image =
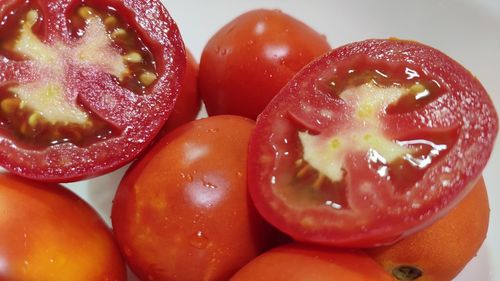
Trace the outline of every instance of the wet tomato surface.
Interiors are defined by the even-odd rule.
[[[114,281],[126,281],[126,274],[125,265],[111,232],[106,224],[99,216],[87,203],[71,192],[60,185],[33,181],[9,174],[1,173],[0,181],[0,280],[33,281],[72,281],[76,280],[99,281],[105,280]]]
[[[254,126],[254,121],[238,116],[217,116],[194,121],[181,126],[164,137],[142,159],[132,166],[121,182],[113,203],[112,218],[114,233],[130,267],[141,280],[190,281],[200,280],[215,281],[228,280],[238,269],[267,248],[273,242],[274,230],[258,214],[249,197],[247,187],[246,154],[250,134]]]
[[[182,41],[176,26],[160,1],[43,1],[32,0],[28,1],[10,1],[3,3],[0,12],[0,96],[0,164],[8,170],[25,177],[47,181],[68,182],[102,174],[126,164],[141,152],[159,130],[169,115],[177,95],[185,63],[185,55]]]
[[[255,119],[270,101],[291,78],[304,66],[317,57],[330,50],[330,46],[325,37],[297,19],[279,10],[270,10],[261,9],[250,11],[239,16],[223,27],[209,40],[204,49],[200,61],[199,90],[209,115],[233,114]]]
[[[474,76],[456,62],[437,50],[416,42],[395,40],[371,40],[354,43],[338,48],[306,67],[285,87],[260,116],[250,142],[249,157],[249,188],[255,204],[263,216],[281,230],[298,240],[347,247],[366,247],[391,243],[423,228],[442,216],[469,192],[489,158],[498,128],[498,119],[489,96]]]

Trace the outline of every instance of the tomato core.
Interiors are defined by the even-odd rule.
[[[152,54],[132,27],[121,18],[114,7],[91,7],[82,2],[75,2],[75,7],[70,10],[68,29],[72,29],[72,38],[59,38],[49,41],[44,38],[42,9],[32,1],[27,1],[5,16],[0,26],[0,55],[5,57],[4,62],[14,65],[25,65],[5,83],[0,86],[0,126],[7,128],[13,138],[17,138],[22,146],[33,149],[42,149],[48,146],[69,142],[81,147],[85,147],[97,142],[119,135],[119,129],[108,123],[83,105],[78,99],[80,89],[71,84],[84,72],[99,72],[105,75],[111,75],[116,83],[138,95],[146,94],[146,89],[154,83],[157,77],[156,64]],[[96,87],[88,82],[79,81],[85,87]]]
[[[358,57],[340,64],[318,80],[317,87],[334,98],[341,100],[346,121],[341,125],[335,125],[331,128],[318,130],[316,125],[328,123],[334,114],[332,110],[322,109],[317,120],[304,120],[302,116],[290,112],[291,121],[299,128],[297,142],[300,148],[292,158],[296,158],[293,164],[295,173],[289,180],[288,184],[282,185],[274,191],[283,198],[295,203],[298,207],[323,205],[336,209],[349,209],[346,197],[346,189],[349,184],[347,176],[349,172],[347,163],[362,159],[366,164],[366,168],[376,172],[381,180],[388,181],[393,187],[392,192],[403,194],[415,185],[423,176],[427,168],[440,159],[451,149],[459,132],[456,126],[435,130],[425,130],[396,134],[388,132],[385,119],[387,115],[403,114],[424,106],[447,91],[438,81],[412,66],[401,64],[391,64],[362,57]]]

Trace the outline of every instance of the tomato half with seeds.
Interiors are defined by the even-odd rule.
[[[9,1],[0,7],[0,98],[0,164],[7,169],[22,176],[39,180],[65,182],[102,174],[125,164],[131,160],[146,146],[159,130],[169,115],[175,100],[185,66],[185,56],[183,44],[177,27],[160,1],[142,1],[52,0],[46,1],[31,0],[27,1]]]
[[[498,129],[498,118],[490,98],[478,80],[458,63],[436,49],[414,42],[393,39],[357,42],[336,49],[307,66],[290,82],[270,104],[259,118],[249,146],[249,187],[254,203],[265,218],[281,230],[298,240],[345,247],[367,247],[391,243],[419,230],[442,216],[467,194],[488,160]]]

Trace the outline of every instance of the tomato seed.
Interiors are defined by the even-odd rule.
[[[104,23],[108,28],[117,24],[118,22],[117,18],[113,16],[109,16],[104,19]]]
[[[129,53],[123,57],[125,61],[132,63],[140,63],[142,61],[142,57],[139,53],[135,52],[131,52]]]
[[[86,19],[90,19],[90,18],[94,17],[95,13],[93,9],[89,7],[85,6],[84,6],[78,9],[78,15],[82,18]]]
[[[20,106],[20,102],[18,99],[14,98],[7,98],[2,101],[0,105],[3,112],[10,114],[14,113],[19,107]]]
[[[145,71],[145,72],[141,74],[139,78],[142,83],[147,86],[151,85],[157,78],[157,77],[154,73],[147,71]]]
[[[114,40],[115,39],[119,37],[125,36],[127,34],[125,30],[126,29],[120,28],[115,29],[111,34],[111,36]]]

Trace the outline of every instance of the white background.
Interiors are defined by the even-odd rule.
[[[350,1],[317,0],[297,1],[262,0],[258,1],[214,0],[209,1],[193,0],[163,0],[169,11],[178,24],[187,46],[198,60],[206,42],[219,28],[240,14],[254,8],[274,8],[279,9],[303,21],[321,33],[325,34],[333,47],[370,38],[384,38],[393,37],[416,40],[439,49],[461,63],[478,77],[490,94],[496,106],[500,111],[500,0],[414,1],[388,0],[366,1],[362,0]],[[500,280],[500,192],[499,188],[500,176],[500,139],[497,139],[495,151],[484,173],[488,188],[491,208],[491,218],[488,238],[477,256],[456,279],[462,281],[478,280],[483,281]],[[108,222],[112,198],[116,187],[124,171],[122,170],[88,181],[70,184],[69,186],[94,205]]]

